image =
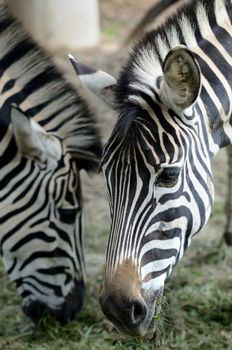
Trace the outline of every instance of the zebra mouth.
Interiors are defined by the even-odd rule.
[[[162,287],[160,290],[155,292],[147,291],[143,293],[136,299],[119,299],[114,295],[101,295],[99,299],[100,304],[103,312],[107,318],[111,321],[117,330],[121,333],[125,335],[136,337],[144,337],[148,333],[155,332],[156,328],[156,322],[154,322],[156,317],[159,313],[160,305],[160,301],[162,297],[163,289]]]
[[[29,305],[25,306],[21,306],[24,312],[31,320],[34,324],[38,324],[39,322],[47,313],[53,316],[56,320],[62,324],[66,324],[69,323],[74,320],[77,311],[71,308],[68,310],[62,306],[61,308],[50,308],[46,305],[38,301],[32,301]]]
[[[36,300],[31,300],[33,301],[28,301],[24,304],[22,306],[23,311],[27,317],[29,317],[32,322],[36,324],[38,323],[44,313],[46,309],[46,305],[41,302]]]
[[[46,312],[47,312],[56,318],[56,320],[62,324],[66,324],[72,322],[77,314],[81,309],[83,304],[84,296],[84,284],[81,280],[80,282],[76,282],[75,286],[65,299],[61,306],[57,308],[47,306],[46,304],[38,300],[34,300],[30,299],[25,302],[22,306],[24,313],[31,319],[33,323],[37,324]]]

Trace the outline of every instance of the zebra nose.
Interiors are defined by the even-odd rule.
[[[133,336],[139,335],[139,336],[143,334],[146,327],[146,321],[148,317],[148,308],[143,298],[139,295],[137,298],[133,297],[132,299],[125,296],[121,296],[113,294],[109,295],[108,293],[107,297],[102,293],[99,299],[100,305],[103,312],[108,319],[115,325],[118,330]]]

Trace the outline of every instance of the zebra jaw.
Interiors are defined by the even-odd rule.
[[[62,155],[62,150],[60,142],[55,136],[51,135],[44,130],[41,126],[22,111],[18,106],[12,105],[11,114],[11,118],[13,133],[19,150],[22,156],[36,161],[41,165],[44,165],[46,162],[46,167],[51,170],[56,167],[58,162]]]

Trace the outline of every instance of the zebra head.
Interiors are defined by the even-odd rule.
[[[159,302],[162,296],[165,282],[189,245],[192,237],[204,226],[210,214],[213,198],[213,188],[207,136],[207,127],[199,106],[199,96],[201,88],[201,71],[191,51],[180,45],[168,51],[161,66],[160,57],[156,58],[155,53],[145,55],[145,50],[136,57],[132,55],[123,71],[119,80],[115,86],[109,85],[111,94],[115,89],[119,113],[119,118],[103,152],[102,167],[108,188],[111,217],[111,229],[107,248],[105,274],[100,300],[101,307],[104,313],[121,332],[133,335],[144,335],[148,330],[154,315],[159,312]],[[97,95],[105,94],[107,84],[103,84]],[[95,76],[103,77],[100,72],[96,71]],[[80,78],[85,82],[89,75],[85,74],[85,79]],[[91,89],[91,75],[88,84]]]
[[[72,115],[72,130],[65,130],[67,136],[62,135],[58,132],[48,132],[37,122],[29,117],[15,106],[10,110],[11,124],[2,143],[5,157],[1,157],[1,215],[0,219],[2,235],[0,245],[4,266],[12,281],[16,284],[17,290],[23,300],[22,307],[27,316],[37,323],[45,309],[55,316],[61,323],[71,321],[83,305],[85,271],[83,250],[82,223],[82,198],[79,173],[81,169],[89,170],[97,166],[101,151],[100,140],[88,131],[90,127],[85,119],[87,114],[80,121],[85,130],[78,135],[77,130],[82,128],[74,123],[77,115]],[[4,115],[4,106],[1,111],[1,115]]]

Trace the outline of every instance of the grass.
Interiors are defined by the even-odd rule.
[[[167,295],[170,300],[170,311],[173,322],[170,335],[167,341],[170,345],[170,349],[230,349],[232,342],[232,332],[231,328],[232,316],[232,302],[231,298],[232,282],[230,271],[232,264],[227,259],[232,256],[228,247],[220,246],[215,254],[211,254],[210,250],[196,256],[195,264],[193,265],[193,260],[181,266],[174,278],[170,280],[168,287]],[[217,259],[217,254],[221,255],[223,250],[224,260]],[[202,264],[203,256],[206,263]],[[210,248],[204,245],[205,250]],[[175,291],[175,295],[172,295],[172,291]]]
[[[83,310],[78,316],[75,322],[65,326],[61,326],[47,314],[36,328],[31,323],[22,313],[20,307],[20,300],[2,268],[0,266],[0,350],[110,350],[143,350],[158,349],[169,350],[173,349],[180,350],[216,350],[231,349],[232,339],[232,273],[232,249],[222,244],[220,239],[210,237],[210,233],[222,231],[222,205],[217,203],[208,228],[209,233],[203,233],[198,239],[194,240],[191,247],[172,275],[166,286],[165,297],[165,305],[160,313],[153,321],[159,325],[157,331],[158,336],[154,339],[145,340],[124,338],[116,332],[103,316],[98,305],[97,296],[101,283],[101,270],[88,281],[86,301]],[[92,225],[88,233],[88,253],[99,251],[105,238],[103,234],[99,241],[90,239],[91,234],[98,235],[97,230],[103,231]]]

